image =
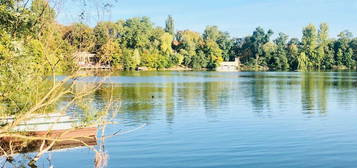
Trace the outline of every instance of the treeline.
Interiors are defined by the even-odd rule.
[[[260,27],[255,29],[252,35],[242,38],[233,38],[226,32],[220,31],[217,26],[207,26],[202,35],[191,30],[175,31],[173,18],[169,16],[166,22],[165,28],[157,27],[146,17],[132,18],[115,22],[100,22],[93,29],[83,24],[75,24],[69,27],[67,32],[64,35],[64,39],[68,40],[72,46],[76,46],[77,50],[84,51],[90,51],[96,53],[102,62],[127,70],[134,69],[140,66],[157,69],[174,67],[175,66],[183,66],[195,69],[213,69],[219,65],[222,61],[232,61],[238,58],[242,65],[242,69],[259,70],[298,70],[302,71],[311,70],[348,69],[355,69],[357,58],[357,38],[353,38],[352,33],[348,31],[344,31],[339,34],[337,39],[333,39],[329,37],[329,28],[327,24],[323,23],[317,28],[311,24],[303,28],[303,35],[301,39],[293,38],[289,39],[287,35],[283,33],[279,33],[275,39],[271,39],[274,31],[270,30],[266,31]]]
[[[93,29],[83,24],[79,23],[69,26],[67,31],[64,35],[64,39],[68,40],[70,44],[80,51],[89,51],[97,54],[99,60],[103,63],[110,64],[115,67],[126,70],[132,70],[138,67],[144,67],[156,69],[168,68],[181,65],[195,69],[210,68],[215,68],[223,59],[223,50],[220,48],[224,48],[229,39],[228,34],[221,32],[215,27],[210,27],[203,35],[189,30],[175,32],[173,19],[169,16],[165,28],[157,27],[146,17],[133,18],[116,22],[99,22]]]
[[[325,23],[321,23],[318,29],[313,25],[311,24],[303,28],[301,40],[294,38],[290,39],[285,33],[279,33],[277,38],[270,42],[270,38],[273,33],[270,29],[267,33],[261,28],[257,28],[252,35],[244,38],[236,39],[232,48],[234,54],[240,58],[243,64],[252,67],[273,70],[298,70],[302,71],[311,70],[349,69],[356,69],[357,53],[357,38],[353,38],[352,33],[348,31],[344,31],[339,34],[337,39],[329,38],[329,26]]]

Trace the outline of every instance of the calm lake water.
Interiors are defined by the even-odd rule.
[[[266,168],[289,167],[357,167],[357,72],[330,72],[310,73],[288,72],[240,72],[230,73],[208,72],[125,72],[115,74],[108,78],[106,84],[107,88],[97,92],[93,95],[93,106],[102,107],[108,99],[109,85],[113,84],[114,102],[122,104],[117,117],[119,124],[109,126],[107,130],[108,135],[119,130],[125,131],[133,129],[144,124],[148,125],[134,132],[108,139],[105,144],[105,148],[109,155],[109,167],[128,168],[231,168],[243,167],[252,168],[262,167]],[[93,167],[94,153],[87,149],[77,149],[51,153],[52,163],[57,167]],[[91,85],[95,78],[89,76],[82,85]],[[44,158],[39,164],[47,162]]]

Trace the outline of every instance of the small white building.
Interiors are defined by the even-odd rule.
[[[225,72],[230,72],[239,71],[240,62],[238,58],[236,58],[235,61],[227,62],[222,62],[219,67],[216,68],[216,71]]]
[[[75,60],[77,65],[82,69],[109,69],[111,68],[110,65],[103,64],[99,62],[99,60],[96,55],[96,54],[91,53],[87,52],[78,52],[74,54]]]
[[[75,59],[78,66],[83,67],[81,66],[95,65],[96,63],[96,59],[95,54],[94,54],[87,52],[78,52],[74,54]]]

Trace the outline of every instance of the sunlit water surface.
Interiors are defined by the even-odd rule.
[[[124,131],[133,129],[144,124],[148,126],[128,134],[114,137],[106,140],[105,149],[109,155],[108,167],[129,168],[204,168],[211,168],[264,167],[268,168],[287,167],[357,167],[357,73],[351,72],[322,72],[318,73],[278,72],[267,72],[259,73],[245,72],[229,73],[207,72],[134,72],[126,73],[122,72],[113,75],[106,80],[106,88],[93,94],[94,106],[102,107],[108,100],[108,94],[113,84],[114,102],[121,105],[117,119],[120,124],[108,126],[107,134],[111,134],[120,130]],[[86,148],[51,153],[50,157],[55,167],[93,167],[94,153]],[[97,79],[89,76],[82,85],[89,85]],[[47,162],[44,158],[39,164]]]

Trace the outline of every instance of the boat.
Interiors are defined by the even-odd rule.
[[[52,151],[56,150],[60,150],[78,147],[84,147],[93,146],[97,145],[97,127],[80,127],[80,123],[78,119],[74,119],[69,116],[57,113],[54,114],[32,115],[29,120],[22,121],[7,133],[8,136],[4,136],[0,138],[0,145],[3,150],[7,153],[15,154],[22,153],[38,152],[42,145],[42,149],[51,145],[53,141],[56,141],[50,150]],[[5,125],[14,121],[16,117],[12,116],[10,117],[0,118],[0,125]],[[4,155],[3,151],[0,155]]]

